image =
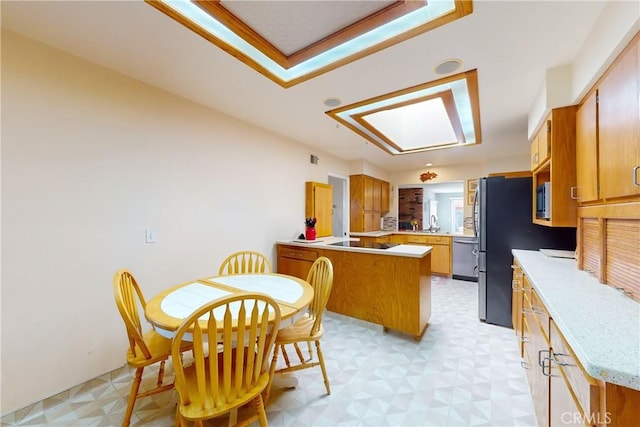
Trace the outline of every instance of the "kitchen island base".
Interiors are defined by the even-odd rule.
[[[278,255],[277,266],[278,272],[304,278],[314,259],[324,255],[332,261],[334,269],[334,283],[327,306],[327,310],[381,325],[385,329],[390,329],[409,334],[416,340],[420,340],[425,332],[431,313],[431,256],[430,251],[420,256],[403,256],[399,254],[386,253],[382,250],[354,251],[347,248],[334,249],[318,245],[303,247],[278,244],[277,249]]]

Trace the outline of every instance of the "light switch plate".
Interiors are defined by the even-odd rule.
[[[145,232],[145,239],[146,243],[153,243],[157,242],[157,230],[153,229],[146,229]]]

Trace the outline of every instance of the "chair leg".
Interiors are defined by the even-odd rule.
[[[283,357],[285,361],[287,367],[289,367],[291,366],[289,358],[285,348],[285,345],[281,345],[280,347],[282,352]]]
[[[127,427],[130,425],[130,421],[134,406],[137,396],[141,382],[144,366],[136,369],[135,377],[133,381],[131,386],[130,393],[126,410],[123,422],[121,427]]]
[[[267,427],[268,423],[265,408],[263,402],[262,396],[259,394],[254,400],[254,406],[257,412],[259,424],[262,427]]]
[[[316,339],[315,343],[316,345],[316,349],[320,365],[324,379],[325,386],[327,391],[327,394],[331,394],[330,387],[325,365],[324,362],[323,354],[320,345],[320,341]]]
[[[265,390],[264,405],[268,402],[270,396],[270,392],[277,363],[279,346],[275,345],[272,359],[270,367],[269,380]]]
[[[297,343],[294,343],[294,347],[299,359],[301,364],[305,364],[305,360],[300,348]]]
[[[157,386],[160,387],[163,385],[163,381],[165,369],[165,360],[161,361],[159,369],[157,382]]]

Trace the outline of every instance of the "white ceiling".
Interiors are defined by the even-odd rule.
[[[2,27],[29,37],[173,93],[270,130],[310,146],[310,152],[324,151],[346,160],[365,160],[390,171],[422,168],[427,161],[439,166],[480,162],[490,159],[528,153],[527,118],[547,69],[572,63],[604,5],[604,1],[475,1],[473,14],[287,89],[281,87],[142,1],[2,1],[1,3]],[[349,104],[437,79],[433,68],[448,57],[463,59],[462,71],[478,69],[482,144],[408,155],[391,156],[328,117],[323,102],[328,97],[336,97]],[[323,7],[332,8],[337,3],[329,1]]]

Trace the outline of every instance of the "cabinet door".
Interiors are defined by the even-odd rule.
[[[364,211],[364,231],[367,232],[372,231],[376,231],[380,229],[380,220],[381,216],[379,211]]]
[[[381,210],[381,182],[377,180],[373,180],[373,192],[372,196],[373,200],[372,199],[373,210],[376,211],[380,212]]]
[[[545,375],[549,368],[549,344],[544,335],[536,315],[525,292],[523,300],[524,318],[528,327],[529,337],[525,337],[525,342],[524,349],[526,354],[525,358],[529,360],[529,369],[526,371],[537,421],[540,427],[544,427],[549,426],[549,385],[548,376]]]
[[[306,217],[313,217],[317,218],[316,226],[317,237],[332,236],[333,191],[331,185],[313,182],[308,182],[306,187],[307,195],[306,193],[305,214]]]
[[[576,152],[577,194],[579,202],[586,202],[598,199],[598,164],[597,117],[597,91],[595,91],[587,97],[584,102],[577,111],[576,118]]]
[[[600,197],[605,198],[619,197],[640,194],[640,187],[634,185],[634,180],[640,180],[639,176],[633,176],[634,168],[640,166],[640,81],[640,71],[638,63],[638,45],[640,41],[640,37],[636,37],[635,42],[630,44],[618,58],[615,64],[606,75],[599,87],[599,148],[599,169]]]
[[[551,135],[552,121],[552,117],[553,116],[549,115],[546,120],[543,124],[538,134],[537,142],[538,162],[539,165],[543,164],[547,160],[548,160],[551,153],[551,147],[552,139]]]
[[[277,251],[278,255],[277,260],[277,273],[291,275],[306,280],[309,271],[315,260],[318,256],[318,252],[296,247],[280,246],[279,244]]]
[[[369,211],[374,210],[374,182],[371,178],[365,177],[364,180],[364,210]]]
[[[447,275],[451,274],[450,264],[451,260],[450,253],[450,245],[432,245],[431,260],[431,269],[432,273]]]
[[[536,169],[539,164],[538,157],[538,133],[536,133],[533,138],[531,142],[530,148],[531,152],[530,162],[531,168],[532,171]]]
[[[569,388],[555,364],[553,364],[552,375],[550,378],[550,426],[585,427],[587,419],[575,403],[572,396]]]
[[[523,275],[522,271],[519,265],[514,260],[512,283],[512,324],[517,337],[520,339],[522,338],[522,297]],[[522,348],[521,350],[521,358],[522,356]]]
[[[380,211],[381,209],[381,214],[384,215],[388,213],[390,209],[389,203],[390,197],[390,186],[388,182],[382,180],[381,185],[381,204]]]

